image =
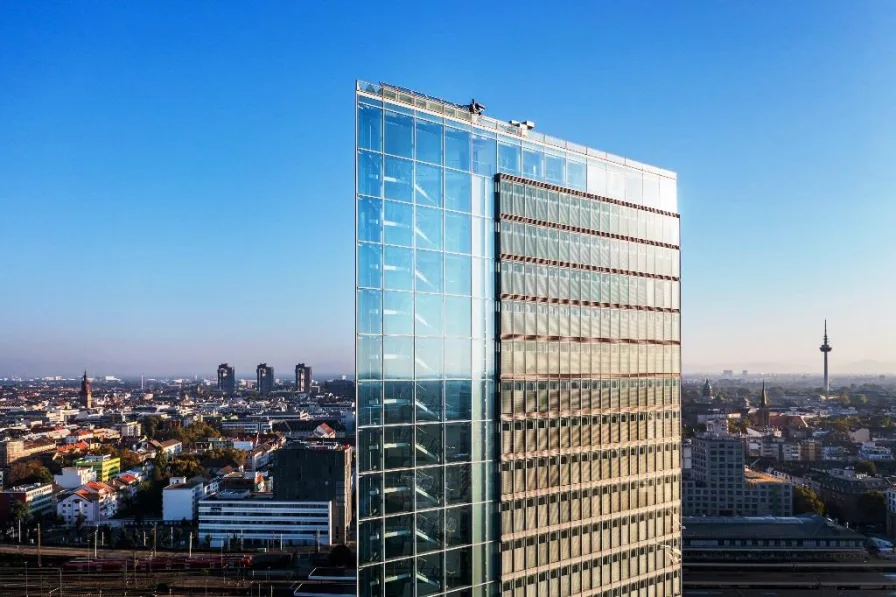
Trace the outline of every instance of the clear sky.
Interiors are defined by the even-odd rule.
[[[0,375],[74,374],[85,367],[97,374],[210,373],[223,360],[236,364],[238,375],[250,376],[256,363],[267,360],[283,376],[300,360],[323,372],[351,372],[353,316],[353,80],[388,81],[461,103],[476,97],[498,119],[534,119],[538,130],[679,172],[683,248],[683,346],[685,371],[728,368],[799,370],[820,367],[822,320],[830,319],[832,370],[896,370],[896,35],[896,3],[888,1],[713,2],[476,2],[468,4],[367,2],[4,2],[0,14]]]

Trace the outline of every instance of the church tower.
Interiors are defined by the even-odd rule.
[[[766,428],[770,427],[769,407],[770,405],[767,391],[765,386],[765,382],[763,380],[762,387],[760,405],[758,414],[761,427]]]
[[[84,407],[88,409],[92,408],[92,393],[90,383],[87,376],[86,369],[81,382],[81,388],[79,394],[79,398]]]

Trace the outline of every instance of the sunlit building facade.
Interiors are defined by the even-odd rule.
[[[356,234],[356,336],[359,596],[496,595],[507,597],[554,595],[680,595],[680,341],[679,234],[675,174],[536,133],[529,122],[504,123],[482,115],[479,105],[461,106],[391,86],[359,83],[356,92],[357,139]]]

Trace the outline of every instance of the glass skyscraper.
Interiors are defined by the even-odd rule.
[[[479,114],[479,107],[454,104],[397,87],[358,82],[356,89],[356,291],[357,466],[359,595],[405,596],[442,595],[522,597],[580,595],[653,596],[680,595],[680,343],[679,232],[675,174],[538,133],[526,122],[505,123]]]

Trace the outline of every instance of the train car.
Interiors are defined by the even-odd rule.
[[[98,572],[117,571],[124,570],[128,560],[118,559],[110,559],[76,558],[63,563],[63,569],[72,571],[87,572]]]

